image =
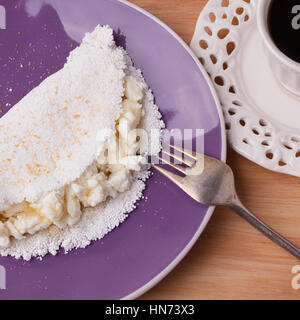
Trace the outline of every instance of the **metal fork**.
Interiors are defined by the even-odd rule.
[[[295,257],[300,260],[300,250],[290,242],[269,227],[245,208],[238,197],[235,186],[233,173],[230,167],[224,163],[216,159],[191,151],[186,150],[175,146],[169,146],[184,155],[185,157],[175,155],[165,151],[162,153],[171,158],[181,162],[185,167],[173,163],[163,158],[159,158],[162,162],[167,164],[186,176],[182,177],[159,166],[152,165],[161,173],[172,181],[196,201],[205,205],[221,205],[229,207],[254,227],[278,245],[290,253]],[[187,156],[192,160],[186,160]],[[205,164],[203,168],[203,163]]]

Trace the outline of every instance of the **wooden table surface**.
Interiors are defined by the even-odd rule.
[[[292,289],[291,283],[293,276],[291,272],[292,267],[300,263],[280,248],[275,245],[229,210],[224,208],[220,207],[215,212],[208,226],[192,250],[178,267],[158,285],[142,297],[142,299],[300,299],[300,290]],[[228,162],[234,171],[236,178],[237,189],[242,200],[248,208],[278,231],[300,246],[300,179],[268,171],[242,157],[229,149],[228,154]],[[207,0],[130,0],[155,15],[179,34],[188,44],[192,37],[196,21]]]

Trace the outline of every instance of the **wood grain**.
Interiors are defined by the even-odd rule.
[[[181,264],[166,278],[158,285],[142,297],[142,299],[300,299],[300,290],[293,290],[291,284],[293,276],[291,272],[292,267],[300,263],[280,248],[276,246],[229,210],[220,207],[215,212],[207,228],[197,243]],[[237,190],[246,206],[266,222],[300,246],[300,179],[268,171],[241,157],[233,151],[229,149],[228,162],[233,169],[236,177]],[[190,43],[198,15],[208,0],[132,0],[132,2],[149,11],[167,24],[187,42]]]

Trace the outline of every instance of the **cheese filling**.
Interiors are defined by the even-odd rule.
[[[62,228],[75,225],[80,220],[84,208],[94,207],[105,201],[109,197],[115,198],[119,194],[129,190],[133,179],[133,172],[141,170],[146,161],[145,157],[138,155],[139,145],[136,134],[133,130],[137,129],[144,115],[144,111],[142,103],[144,98],[144,86],[133,77],[127,76],[125,80],[125,90],[122,109],[123,111],[116,124],[116,135],[113,135],[106,144],[105,149],[99,156],[97,160],[93,162],[81,176],[80,178],[61,189],[49,193],[36,202],[30,203],[25,201],[19,204],[14,205],[7,210],[0,212],[0,246],[5,247],[9,246],[11,238],[19,240],[23,239],[26,235],[36,233],[53,225]]]

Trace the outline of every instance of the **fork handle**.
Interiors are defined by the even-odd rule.
[[[262,233],[275,243],[287,251],[299,260],[300,260],[300,250],[290,242],[278,233],[273,230],[254,215],[245,208],[239,200],[236,200],[233,204],[227,205],[233,210],[241,217]]]

